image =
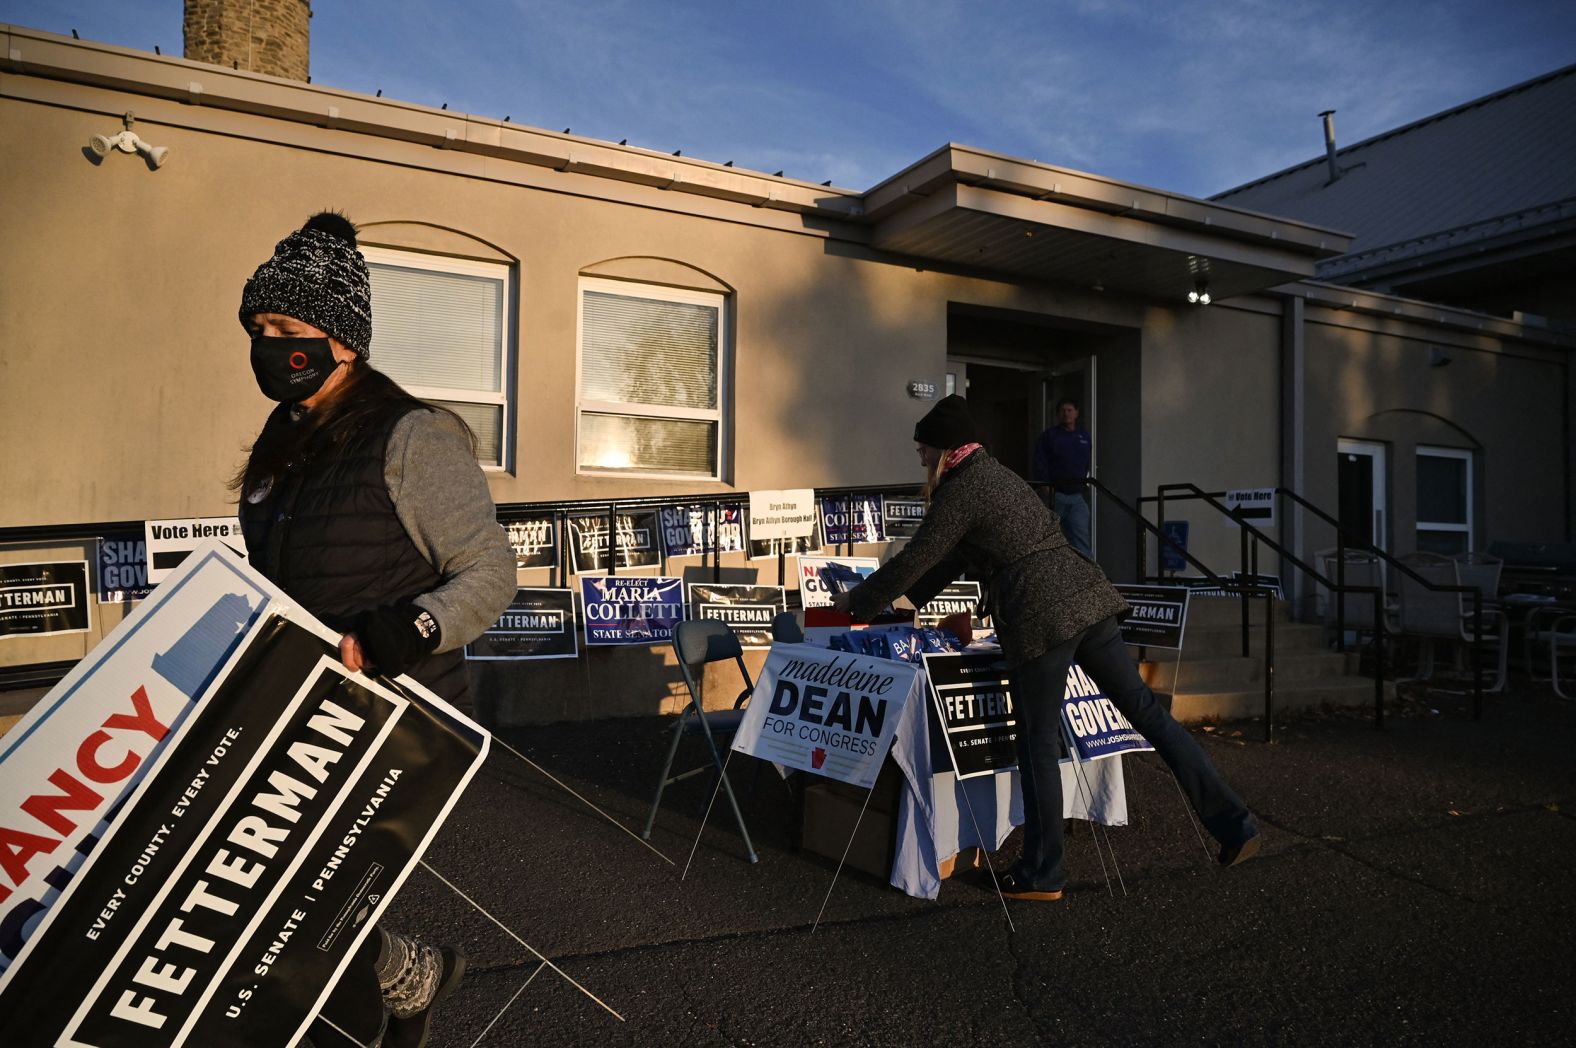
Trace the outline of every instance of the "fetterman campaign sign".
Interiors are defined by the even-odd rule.
[[[0,740],[0,969],[6,969],[107,828],[109,819],[151,766],[155,756],[180,727],[266,603],[284,595],[252,571],[228,548],[212,540],[189,558]]]
[[[953,773],[960,779],[991,774],[1017,766],[1016,723],[1011,691],[1004,658],[996,653],[972,652],[922,655],[935,708]]]
[[[918,665],[804,645],[774,644],[767,658],[731,748],[737,751],[867,788],[873,786],[896,729],[905,702],[923,700]]]
[[[346,673],[336,658],[333,635],[314,622],[298,624],[276,614],[229,620],[244,602],[184,634],[167,635],[172,674],[199,670],[214,650],[231,652],[217,676],[174,717],[136,679],[118,679],[130,696],[77,750],[58,750],[63,765],[7,819],[7,863],[28,866],[84,808],[96,810],[95,794],[106,773],[153,761],[150,771],[0,979],[0,1014],[25,1043],[85,1045],[276,1045],[294,1042],[484,756],[488,737],[433,697]],[[198,645],[202,652],[177,652],[181,643]],[[141,621],[157,634],[158,615]]]

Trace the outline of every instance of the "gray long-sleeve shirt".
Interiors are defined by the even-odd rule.
[[[414,545],[444,579],[437,588],[414,598],[414,602],[432,614],[440,627],[440,652],[462,647],[494,624],[516,594],[516,562],[505,533],[496,520],[496,507],[466,437],[449,415],[417,409],[404,415],[391,430],[385,456],[385,479],[397,515]]]

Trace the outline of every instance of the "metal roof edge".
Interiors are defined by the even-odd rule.
[[[1537,237],[1538,231],[1576,216],[1576,197],[1568,197],[1483,219],[1335,257],[1320,263],[1326,270],[1325,276],[1348,276],[1386,267],[1404,261],[1414,261],[1478,248],[1496,235],[1527,233]],[[1539,221],[1528,222],[1529,217]]]
[[[1269,290],[1275,293],[1300,297],[1314,304],[1376,317],[1418,321],[1471,332],[1496,335],[1557,348],[1576,350],[1576,333],[1412,298],[1311,279],[1302,279]]]
[[[0,24],[0,68],[9,74],[64,81],[374,136],[423,143],[436,147],[660,187],[762,207],[816,214],[822,218],[857,219],[863,212],[862,193],[601,140],[566,134],[466,113],[204,63],[55,34],[11,24]]]
[[[1576,73],[1576,62],[1458,105],[1387,130],[1337,150],[1337,158],[1380,142],[1406,133],[1428,124],[1434,123],[1540,85],[1545,82]],[[1216,202],[1227,196],[1253,188],[1327,162],[1325,154],[1320,154],[1310,159],[1212,195],[1206,199]]]
[[[948,142],[865,193],[865,214],[868,220],[880,220],[928,196],[947,184],[964,184],[1013,195],[1208,232],[1229,239],[1275,244],[1319,257],[1339,257],[1355,235],[1302,221],[1249,210],[1235,205],[1210,202],[1183,194],[962,144]]]

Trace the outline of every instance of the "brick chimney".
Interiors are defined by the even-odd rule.
[[[312,13],[309,0],[185,0],[183,21],[184,55],[187,59],[302,81],[309,81],[309,22]]]

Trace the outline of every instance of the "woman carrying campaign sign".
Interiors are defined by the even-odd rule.
[[[245,285],[238,317],[251,338],[251,366],[263,395],[276,402],[234,483],[251,564],[341,636],[338,654],[347,668],[392,677],[406,672],[455,705],[463,701],[467,686],[461,649],[497,620],[515,593],[515,561],[475,455],[469,430],[454,413],[419,401],[369,364],[372,336],[370,275],[352,224],[339,213],[323,212],[281,241]],[[335,1024],[314,1023],[310,1037],[321,1046],[346,1033],[363,1044],[424,1044],[434,1003],[459,981],[464,956],[446,947],[441,950],[378,930],[353,960],[322,1014]]]
[[[916,450],[927,472],[927,512],[908,545],[854,590],[834,597],[834,607],[864,622],[901,594],[921,608],[968,568],[989,578],[988,604],[1009,665],[1018,725],[1017,741],[1025,821],[1023,855],[1001,878],[1002,893],[1015,898],[1057,900],[1065,887],[1060,715],[1067,673],[1074,659],[1167,762],[1204,824],[1220,844],[1219,862],[1231,866],[1255,854],[1262,839],[1254,818],[1189,735],[1169,715],[1142,680],[1121,639],[1117,622],[1129,609],[1098,566],[1070,546],[1057,521],[1024,480],[992,458],[981,445],[965,399],[952,394],[938,403],[915,427]]]

